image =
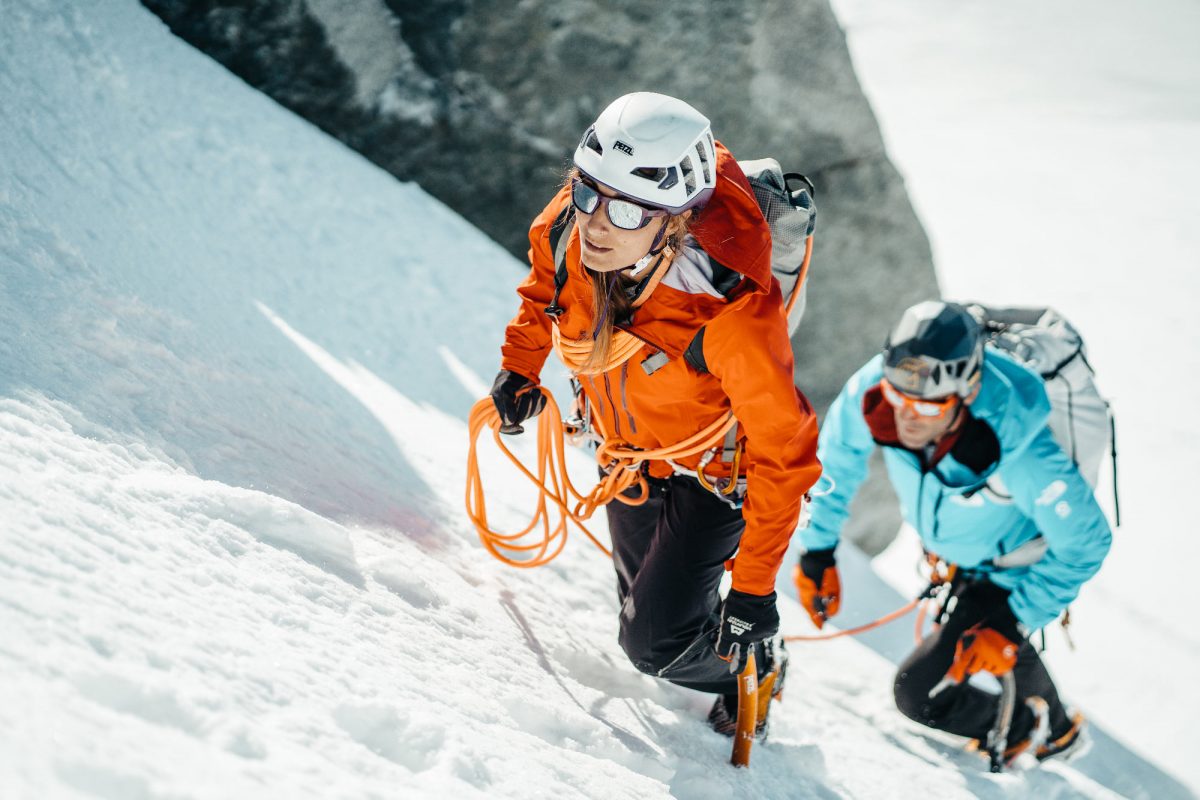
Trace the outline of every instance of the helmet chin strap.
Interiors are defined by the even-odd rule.
[[[625,268],[630,270],[628,274],[631,277],[636,277],[647,267],[651,264],[656,254],[655,252],[649,252],[644,256],[632,265],[632,268]]]
[[[628,268],[630,277],[635,279],[648,268],[650,272],[635,285],[627,294],[633,308],[637,308],[647,300],[662,278],[673,259],[675,250],[671,243],[664,241],[668,224],[664,221],[648,253]]]
[[[669,221],[668,219],[664,219],[663,223],[650,246],[648,253],[632,265],[624,269],[631,269],[630,276],[635,277],[653,261],[654,257],[661,253],[665,246],[664,241]]]

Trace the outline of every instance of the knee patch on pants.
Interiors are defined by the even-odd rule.
[[[915,721],[924,723],[929,718],[929,696],[923,696],[921,689],[908,679],[907,673],[898,672],[894,678],[893,690],[895,702],[898,709],[903,715]]]

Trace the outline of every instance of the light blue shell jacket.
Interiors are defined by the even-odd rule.
[[[1111,545],[1111,531],[1089,485],[1057,443],[1047,424],[1051,406],[1040,377],[1002,352],[986,348],[979,396],[971,407],[971,414],[989,425],[1000,443],[1000,459],[982,475],[946,454],[931,471],[923,472],[918,455],[899,447],[884,447],[884,460],[905,520],[919,533],[925,548],[951,563],[988,572],[990,581],[1011,590],[1009,603],[1018,620],[1033,631],[1053,621],[1077,595],[1082,584],[1097,572]],[[818,455],[825,473],[813,492],[833,490],[812,500],[811,525],[799,533],[805,550],[835,548],[848,513],[848,506],[867,473],[867,460],[876,445],[862,411],[863,395],[882,378],[882,356],[877,356],[852,376],[830,408],[820,432]],[[996,570],[989,561],[1040,535],[1049,543],[1047,553],[1033,566]]]

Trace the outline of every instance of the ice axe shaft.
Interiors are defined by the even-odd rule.
[[[731,762],[735,767],[748,767],[757,724],[758,702],[757,703],[758,684],[755,648],[749,647],[746,663],[738,678],[738,708]]]
[[[990,756],[990,772],[995,773],[1003,772],[1005,765],[1005,752],[1008,746],[1008,738],[1015,707],[1016,697],[1016,688],[1014,676],[1011,671],[999,677],[1002,689],[996,723],[988,733],[987,745]]]

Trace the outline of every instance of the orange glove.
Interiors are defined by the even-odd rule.
[[[802,554],[793,574],[801,603],[818,629],[822,628],[826,620],[837,614],[840,607],[840,579],[832,549],[806,552]]]
[[[998,677],[1010,672],[1014,667],[1017,660],[1018,644],[994,629],[977,625],[966,631],[957,643],[954,660],[946,676],[957,683],[961,683],[969,676],[980,671],[986,671]]]

